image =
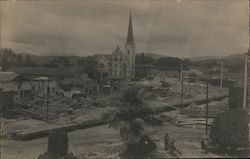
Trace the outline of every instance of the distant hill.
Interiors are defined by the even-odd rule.
[[[200,63],[215,62],[220,62],[222,61],[227,64],[233,64],[244,63],[244,55],[242,54],[232,54],[234,55],[224,56],[211,56],[197,57],[189,58],[189,60],[195,63]]]
[[[193,62],[207,60],[216,59],[220,59],[223,57],[221,56],[197,56],[199,57],[194,57],[188,58],[189,60]]]
[[[76,56],[42,56],[36,55],[25,53],[20,53],[20,56],[21,54],[24,58],[27,55],[29,55],[31,59],[31,61],[37,64],[38,65],[48,64],[48,63],[54,59],[56,59],[60,57],[65,57],[69,58],[70,65],[71,64],[75,64],[82,58],[84,57]]]
[[[168,56],[156,54],[156,53],[147,52],[145,53],[144,54],[144,55],[150,57],[151,57],[155,60],[161,58],[168,57]],[[143,53],[137,53],[135,54],[139,55],[143,54]]]
[[[212,65],[218,64],[222,61],[223,61],[225,66],[231,67],[238,66],[242,67],[244,64],[244,55],[242,54],[232,54],[234,55],[224,56],[206,56],[194,57],[188,58],[192,63],[193,64],[197,66]],[[39,65],[47,64],[54,59],[56,59],[59,57],[65,57],[65,56],[43,56],[29,54],[31,61]],[[155,53],[149,52],[145,52],[144,55],[150,57],[152,57],[154,60],[165,57],[165,58],[170,56],[168,56],[160,55]],[[70,64],[75,64],[82,58],[84,58],[85,57],[77,56],[66,56],[67,58],[69,58]],[[19,53],[24,57],[28,54],[26,53]],[[137,55],[140,55],[144,53],[142,53],[137,53]]]
[[[230,64],[235,64],[242,63],[243,65],[244,61],[244,57],[245,58],[243,54],[236,54],[228,56],[222,58],[223,62]]]
[[[209,58],[203,58],[206,60],[192,61],[192,65],[200,68],[207,69],[214,67],[220,67],[220,64],[223,60],[224,67],[229,69],[230,72],[234,72],[234,73],[238,72],[242,72],[244,68],[244,55],[242,54],[235,54],[231,55],[218,58],[213,58],[215,57]]]

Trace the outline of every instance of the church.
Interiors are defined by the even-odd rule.
[[[130,12],[128,29],[126,42],[124,46],[124,50],[120,50],[122,49],[118,46],[116,48],[112,53],[111,66],[110,74],[112,79],[115,79],[128,81],[132,80],[135,76],[135,44],[133,34],[133,30],[132,21],[131,12]]]

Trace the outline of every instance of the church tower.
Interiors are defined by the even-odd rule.
[[[132,23],[131,10],[130,13],[128,29],[127,38],[125,45],[125,56],[127,57],[126,72],[126,77],[127,79],[131,79],[135,77],[135,46],[133,34],[133,28]]]

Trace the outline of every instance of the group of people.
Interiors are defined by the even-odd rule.
[[[181,154],[183,154],[176,148],[175,144],[175,140],[173,138],[170,142],[170,139],[168,133],[164,136],[164,149],[170,153],[171,155],[176,156],[176,153]]]
[[[54,130],[49,133],[48,142],[48,147],[47,151],[39,156],[38,159],[79,159],[71,153],[68,152],[68,139],[67,132],[62,130]],[[170,140],[168,133],[164,136],[164,149],[170,153],[171,155],[175,156],[178,154],[182,154],[176,147],[174,139]],[[207,148],[206,141],[202,140],[201,143],[201,148],[203,152],[205,151],[206,153]]]
[[[175,145],[175,141],[174,139],[170,141],[170,139],[168,133],[164,136],[164,149],[170,153],[172,155],[176,155],[176,153],[181,154],[181,152],[177,149]],[[201,146],[202,152],[203,152],[207,153],[208,151],[208,141],[207,139],[203,139],[202,141],[201,139]]]

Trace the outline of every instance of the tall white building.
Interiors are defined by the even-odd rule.
[[[134,78],[135,76],[135,46],[133,34],[133,30],[131,13],[130,13],[128,29],[127,38],[124,49],[124,51],[123,51],[118,47],[113,51],[112,56],[112,61],[111,77],[114,79],[126,80],[128,81]]]

